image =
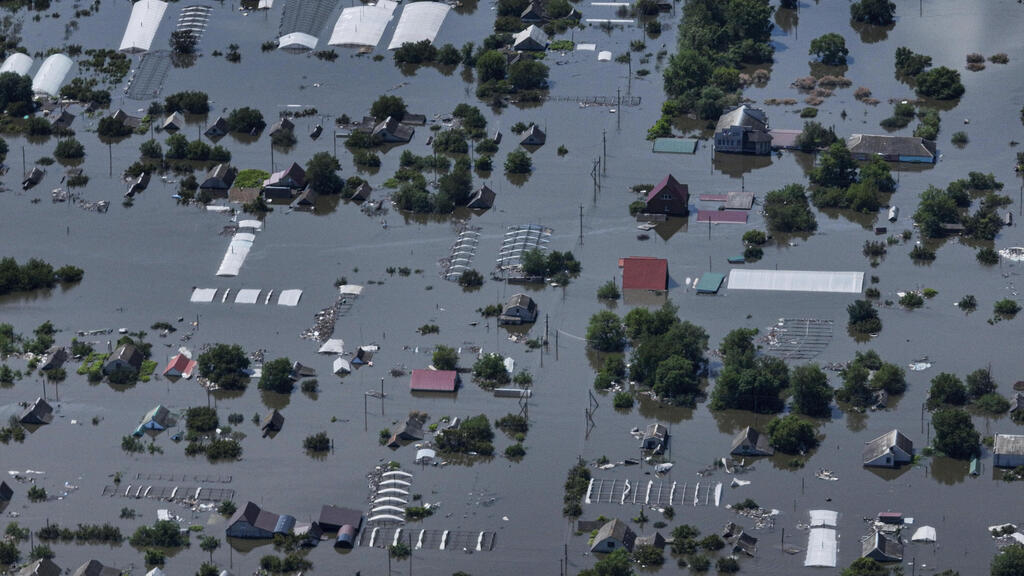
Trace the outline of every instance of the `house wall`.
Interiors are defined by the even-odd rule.
[[[615,539],[611,538],[606,538],[595,547],[594,551],[599,552],[610,552],[622,547]]]
[[[269,539],[273,537],[272,533],[257,528],[245,522],[238,522],[226,530],[226,536],[245,539]]]
[[[995,454],[993,465],[997,467],[1002,467],[1015,468],[1019,466],[1024,466],[1024,455],[1020,454]]]
[[[662,198],[662,193],[659,194],[647,202],[645,211],[654,214],[663,214],[683,216],[688,215],[688,207],[686,201],[673,194],[671,195],[671,199],[666,199]]]

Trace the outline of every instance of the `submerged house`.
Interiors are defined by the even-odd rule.
[[[152,172],[148,171],[144,171],[134,179],[129,186],[126,195],[127,197],[131,197],[146,190],[151,179]]]
[[[67,348],[60,346],[54,346],[49,348],[40,363],[38,369],[41,371],[47,371],[60,368],[68,358]]]
[[[33,425],[42,425],[49,424],[53,419],[53,409],[45,400],[40,397],[35,400],[22,415],[19,419],[20,424]]]
[[[862,549],[862,557],[871,558],[879,562],[898,562],[902,561],[903,555],[903,547],[902,543],[898,541],[898,536],[894,537],[887,536],[881,532],[876,531],[873,535],[869,535],[863,542]]]
[[[200,190],[206,191],[214,195],[222,197],[227,197],[228,191],[231,187],[237,175],[238,170],[226,163],[222,163],[215,166],[209,170],[205,178],[199,186]]]
[[[770,440],[768,436],[763,434],[748,425],[733,440],[730,452],[731,455],[742,456],[770,456],[774,454],[774,449],[770,444]]]
[[[33,167],[32,169],[25,177],[22,181],[23,190],[27,190],[35,186],[42,180],[45,173],[40,167]]]
[[[634,546],[636,538],[636,534],[631,530],[627,524],[615,518],[603,525],[598,531],[593,540],[591,547],[591,552],[596,553],[609,553],[619,549],[624,548],[631,552]]]
[[[846,144],[853,158],[859,161],[866,161],[876,157],[892,162],[921,163],[935,163],[937,159],[937,148],[935,142],[918,137],[855,134],[847,139]]]
[[[142,120],[140,117],[130,115],[122,109],[119,109],[111,115],[111,118],[119,122],[126,127],[136,130],[140,127]]]
[[[169,363],[163,372],[163,376],[171,380],[183,378],[187,379],[191,378],[197,362],[184,354],[180,353],[171,359]]]
[[[771,153],[772,137],[769,133],[769,127],[767,118],[763,110],[742,105],[723,114],[718,120],[714,135],[714,152],[762,155],[767,155]]]
[[[487,210],[493,206],[496,196],[495,192],[486,185],[481,185],[472,195],[467,205],[468,208],[473,209]]]
[[[863,465],[870,467],[881,467],[894,468],[903,463],[910,463],[913,458],[913,445],[912,441],[896,429],[894,429],[866,443],[863,453]]]
[[[520,293],[514,295],[506,302],[498,319],[499,324],[515,324],[532,323],[536,321],[538,313],[537,305],[533,299],[525,294]]]
[[[363,517],[361,511],[330,505],[323,505],[321,511],[318,522],[320,528],[325,532],[332,533],[337,532],[335,547],[352,548],[355,543],[355,539],[362,527]]]
[[[396,448],[401,446],[403,442],[408,442],[422,440],[424,437],[422,426],[422,422],[414,417],[410,416],[401,430],[394,433],[389,439],[386,445],[390,448]]]
[[[272,139],[277,133],[293,132],[294,128],[294,123],[288,118],[282,118],[271,126],[268,132],[269,135]]]
[[[268,436],[272,433],[278,432],[282,429],[285,418],[276,408],[262,419],[261,426],[264,436]]]
[[[298,195],[292,203],[291,207],[297,210],[314,211],[318,195],[312,188],[307,188]]]
[[[180,111],[176,111],[165,118],[161,128],[165,131],[173,133],[185,128],[185,119]]]
[[[7,483],[3,481],[0,481],[0,502],[10,502],[13,496],[13,491]]]
[[[162,431],[174,424],[173,423],[170,411],[161,405],[158,405],[149,411],[143,418],[133,434],[136,436],[142,436],[147,430],[158,431]]]
[[[120,369],[129,369],[133,371],[138,372],[141,368],[144,358],[141,352],[133,344],[123,344],[116,349],[108,358],[104,363],[102,369],[102,374],[109,374]]]
[[[103,564],[96,560],[90,560],[78,568],[73,574],[73,576],[121,576],[121,570],[103,565]]]
[[[226,536],[243,539],[272,539],[276,533],[285,534],[291,531],[295,523],[294,517],[287,515],[280,515],[261,509],[261,507],[250,501],[244,507],[239,509],[231,518],[226,529]]]
[[[216,119],[204,132],[204,135],[211,140],[216,140],[226,135],[229,131],[228,122],[221,116]]]
[[[513,49],[519,51],[541,51],[546,49],[548,44],[548,35],[540,28],[532,24],[525,29],[515,35],[513,42]]]
[[[1024,466],[1024,435],[996,434],[994,438],[994,442],[992,450],[993,454],[993,466],[997,467],[1014,468],[1020,466]]]
[[[375,125],[371,133],[374,138],[379,140],[384,143],[406,143],[410,141],[413,135],[415,130],[410,126],[403,124],[398,120],[390,116],[383,121]]]
[[[524,132],[519,145],[530,147],[538,147],[544,145],[546,142],[546,134],[535,124],[531,124],[529,128]]]
[[[44,558],[36,561],[26,566],[17,572],[17,576],[60,576],[62,573],[62,569],[51,560]]]
[[[365,181],[359,185],[353,193],[349,200],[360,202],[358,201],[366,201],[369,197],[372,191],[372,187]]]
[[[71,126],[76,117],[65,109],[58,114],[54,114],[50,116],[50,122],[51,126],[54,131],[60,131],[70,129]]]
[[[680,184],[670,173],[650,191],[646,198],[646,205],[643,211],[646,214],[663,214],[669,216],[687,216],[689,195],[687,184]]]
[[[416,392],[446,392],[453,393],[456,391],[458,383],[458,373],[453,370],[440,370],[416,369],[412,371],[410,382],[410,390]]]
[[[306,187],[306,177],[305,170],[297,163],[293,162],[287,169],[272,174],[268,179],[264,180],[261,193],[267,199],[282,199],[291,200],[297,193]]]
[[[622,259],[622,290],[640,290],[663,291],[667,289],[668,271],[668,263],[666,259],[650,257],[628,257]]]
[[[655,453],[663,452],[667,445],[668,441],[668,430],[663,424],[654,423],[647,426],[642,439],[641,446],[643,450],[651,451]]]

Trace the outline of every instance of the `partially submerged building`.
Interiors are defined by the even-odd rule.
[[[289,515],[280,515],[264,510],[259,506],[250,501],[233,515],[229,521],[226,530],[226,536],[243,539],[271,539],[276,534],[286,534],[291,531],[295,524],[295,518]]]
[[[111,115],[111,118],[122,123],[126,127],[136,130],[141,126],[142,118],[137,116],[130,115],[122,109],[119,109]]]
[[[489,209],[493,206],[496,196],[495,192],[485,184],[473,192],[467,205],[468,208],[473,209],[485,210]]]
[[[935,142],[918,137],[882,135],[855,134],[847,139],[846,144],[853,158],[860,161],[865,161],[877,158],[892,162],[921,163],[935,163],[937,159],[937,148]]]
[[[212,195],[222,197],[227,197],[228,191],[231,187],[237,175],[238,170],[227,163],[222,163],[216,165],[208,171],[206,177],[200,184],[200,190],[208,192]]]
[[[668,430],[664,425],[657,423],[651,423],[646,428],[641,443],[642,449],[656,453],[662,453],[667,446],[668,440]]]
[[[66,348],[61,346],[52,346],[43,357],[39,364],[38,369],[41,371],[47,371],[61,368],[68,357],[68,353]]]
[[[548,44],[548,36],[543,29],[531,24],[525,29],[515,35],[513,42],[513,49],[519,51],[541,51],[546,49]]]
[[[519,293],[514,295],[506,302],[498,319],[499,324],[512,324],[516,325],[535,322],[538,314],[538,309],[534,300],[526,294]]]
[[[62,569],[51,560],[46,558],[37,560],[26,566],[17,572],[17,576],[60,576],[62,573]]]
[[[273,173],[270,177],[263,182],[261,193],[266,199],[285,199],[290,201],[297,193],[306,187],[306,177],[305,170],[297,163],[293,162],[287,169]]]
[[[723,114],[719,119],[716,126],[714,137],[715,152],[761,155],[771,154],[772,138],[769,132],[768,120],[763,110],[742,105]]]
[[[4,481],[0,481],[0,502],[10,502],[13,496],[13,491],[9,485]]]
[[[662,214],[668,216],[687,216],[689,195],[688,185],[679,183],[670,173],[650,191],[646,198],[646,205],[643,211],[646,214]]]
[[[774,449],[770,444],[770,440],[767,435],[762,434],[757,430],[747,425],[735,438],[732,443],[730,454],[737,456],[770,456],[774,454]]]
[[[1014,468],[1020,466],[1024,466],[1024,435],[1000,434],[996,434],[994,438],[993,451],[993,466],[997,467]]]
[[[282,428],[285,420],[282,414],[277,409],[271,410],[271,412],[264,416],[261,422],[261,429],[265,437],[273,433],[279,432]]]
[[[289,118],[285,117],[280,119],[271,126],[267,134],[272,138],[279,133],[294,132],[294,123]]]
[[[141,368],[144,358],[142,353],[132,344],[123,344],[116,349],[107,359],[104,363],[102,369],[103,374],[108,375],[116,370],[125,369],[129,369],[138,372]]]
[[[185,119],[183,115],[180,111],[176,111],[165,117],[162,127],[163,130],[172,134],[179,131],[185,127]]]
[[[336,532],[335,547],[352,548],[355,544],[356,538],[362,527],[363,517],[361,511],[324,504],[317,523],[324,532],[331,533]]]
[[[189,379],[192,375],[197,364],[198,363],[181,352],[172,358],[163,372],[163,376],[173,381],[182,378]]]
[[[371,133],[374,138],[379,140],[384,143],[407,143],[412,139],[415,129],[410,126],[403,124],[398,120],[390,116],[384,120],[375,125]]]
[[[910,463],[913,458],[913,442],[897,429],[894,429],[866,443],[862,457],[863,465],[869,467],[881,467],[894,468],[903,463]]]
[[[899,541],[898,536],[890,537],[877,530],[876,532],[864,539],[862,546],[862,557],[867,558],[871,558],[878,562],[886,563],[889,562],[898,562],[902,561],[903,555],[903,545]]]
[[[546,134],[535,124],[531,124],[529,128],[524,132],[520,141],[520,145],[527,147],[538,147],[544,145],[546,142]]]
[[[173,421],[170,411],[165,407],[161,405],[157,405],[144,416],[133,434],[136,436],[141,436],[147,431],[162,431],[173,425]]]
[[[228,122],[222,117],[218,117],[204,132],[204,135],[212,140],[216,140],[226,135],[229,131]]]
[[[102,563],[96,560],[90,560],[78,568],[73,574],[73,576],[121,576],[121,570],[103,565]]]
[[[28,75],[33,63],[33,58],[25,53],[17,52],[13,52],[5,59],[0,67],[0,73],[12,72],[23,76]]]
[[[412,371],[410,382],[410,390],[414,392],[442,392],[453,393],[456,391],[458,383],[458,373],[453,370],[439,370],[417,369]]]
[[[668,263],[666,259],[650,257],[634,257],[621,258],[622,276],[622,290],[640,290],[663,291],[667,289],[668,275]]]
[[[51,423],[53,419],[53,408],[43,399],[39,397],[32,403],[28,407],[19,419],[20,423],[26,425],[45,425]]]
[[[624,548],[630,552],[633,550],[636,538],[636,534],[631,530],[627,524],[618,519],[614,519],[603,525],[598,531],[593,540],[591,547],[591,553],[609,553]]]

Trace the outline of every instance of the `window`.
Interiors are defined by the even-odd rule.
[[[673,198],[671,194],[669,193],[662,193],[660,197],[661,200],[666,201],[671,201]]]

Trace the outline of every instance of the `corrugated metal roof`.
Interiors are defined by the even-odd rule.
[[[657,290],[665,290],[667,286],[667,269],[668,263],[666,259],[647,257],[629,257],[623,259],[622,284],[622,289]]]
[[[918,137],[855,134],[848,138],[846,143],[851,153],[875,156],[889,156],[934,158],[936,151],[935,142]]]
[[[452,370],[436,370],[418,369],[412,371],[410,382],[410,390],[417,391],[455,392],[457,384],[457,372]]]
[[[1003,454],[1024,455],[1024,435],[996,434],[994,439],[993,454]]]
[[[653,152],[660,153],[695,154],[699,140],[688,138],[658,138],[654,140],[653,148]]]
[[[739,290],[763,290],[850,293],[860,293],[862,288],[864,272],[848,272],[781,270],[735,269],[730,272],[728,288]]]
[[[399,3],[389,0],[379,0],[375,5],[362,5],[345,8],[337,20],[328,44],[338,46],[376,46],[379,42]]]
[[[119,50],[123,52],[134,53],[148,52],[167,7],[167,3],[159,0],[140,0],[133,5],[131,14],[122,39]]]
[[[723,283],[725,276],[722,274],[709,272],[702,275],[696,287],[697,292],[700,293],[710,294],[717,293]]]
[[[436,2],[421,1],[405,5],[391,41],[388,46],[389,50],[397,49],[405,43],[414,43],[424,40],[433,42],[450,8],[447,4]]]
[[[724,113],[719,119],[716,125],[716,132],[727,129],[733,126],[742,126],[751,128],[757,130],[765,131],[768,127],[766,114],[762,110],[742,105],[728,112]]]

